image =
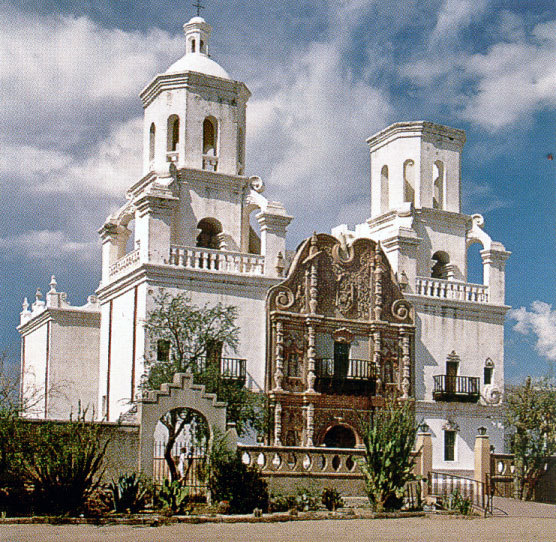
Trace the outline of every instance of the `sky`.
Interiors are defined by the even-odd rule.
[[[463,213],[482,213],[487,233],[513,253],[507,265],[507,304],[513,306],[506,323],[506,380],[513,382],[550,373],[556,358],[556,162],[547,158],[556,151],[556,10],[553,0],[294,0],[257,1],[205,0],[202,15],[213,27],[211,54],[236,80],[244,81],[253,93],[248,105],[247,174],[264,178],[267,198],[282,201],[295,220],[290,224],[288,245],[292,249],[315,230],[329,232],[334,225],[363,223],[370,214],[368,137],[396,121],[427,120],[466,130],[467,140],[463,155]],[[125,189],[140,178],[142,109],[138,94],[152,79],[185,53],[182,25],[196,13],[191,3],[165,0],[0,0],[0,205],[0,349],[11,349],[18,358],[17,325],[24,295],[32,302],[37,286],[45,293],[52,273],[73,305],[82,305],[98,286],[100,275],[100,246],[97,231],[108,215],[123,204]]]

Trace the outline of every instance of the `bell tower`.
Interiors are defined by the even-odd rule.
[[[242,175],[245,167],[245,139],[246,105],[251,94],[244,83],[233,81],[225,70],[209,56],[211,27],[201,16],[196,16],[184,25],[185,41],[185,55],[171,66],[165,73],[157,75],[141,94],[144,110],[143,173],[155,172],[160,175],[167,174],[172,162],[178,169],[188,168],[215,172],[231,175]]]

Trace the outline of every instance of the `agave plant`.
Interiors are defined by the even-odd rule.
[[[149,489],[148,485],[143,478],[135,473],[123,474],[119,476],[118,480],[112,481],[109,485],[109,489],[112,495],[113,504],[115,512],[125,512],[134,513],[144,507],[147,497]]]

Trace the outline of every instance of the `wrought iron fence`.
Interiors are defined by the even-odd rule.
[[[433,471],[429,473],[428,484],[428,494],[432,496],[441,497],[447,499],[451,498],[456,492],[462,497],[469,499],[473,506],[483,511],[485,515],[493,513],[493,501],[491,491],[489,484],[469,478],[451,474]]]
[[[433,394],[442,396],[449,395],[459,395],[479,398],[480,392],[480,382],[478,377],[443,375],[434,376],[434,385]]]
[[[206,451],[206,447],[200,446],[188,446],[182,442],[176,442],[172,449],[172,456],[177,469],[178,467],[182,448],[186,448],[183,475],[181,482],[183,486],[188,487],[192,496],[206,496],[207,492],[207,486],[202,473],[205,465]],[[160,483],[165,479],[170,479],[170,473],[168,465],[164,457],[166,442],[162,441],[158,441],[154,444],[153,467],[153,479],[156,483]]]

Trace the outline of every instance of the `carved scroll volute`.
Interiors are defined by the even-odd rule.
[[[409,399],[411,388],[411,341],[411,335],[409,331],[401,329],[400,331],[402,351],[402,399]]]
[[[293,292],[289,288],[285,286],[281,286],[279,291],[276,294],[274,299],[277,310],[286,310],[292,307],[295,301],[295,296]]]
[[[277,391],[281,391],[284,374],[283,372],[284,350],[283,339],[284,341],[283,326],[282,322],[278,321],[275,326],[276,328],[276,342],[275,346],[276,350],[275,352],[276,366],[274,375],[275,389]]]
[[[374,259],[374,296],[375,300],[374,307],[374,315],[376,320],[381,320],[382,315],[383,297],[383,271],[382,256],[380,252],[379,243],[376,244]]]
[[[398,299],[393,302],[391,308],[392,314],[397,320],[402,321],[409,320],[413,321],[413,309],[411,304],[407,300],[403,299]]]

